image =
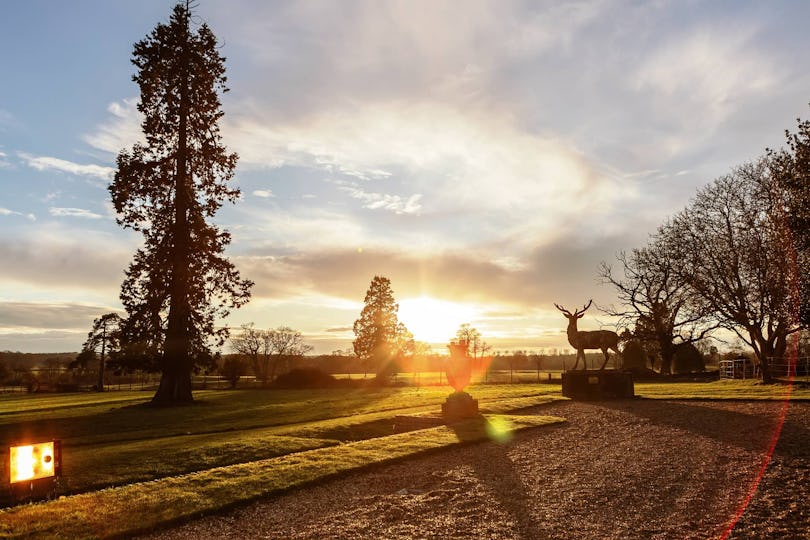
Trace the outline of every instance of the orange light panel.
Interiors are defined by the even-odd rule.
[[[56,461],[55,456],[54,441],[50,442],[18,446],[10,448],[10,482],[13,483],[33,480],[55,476],[55,467]]]

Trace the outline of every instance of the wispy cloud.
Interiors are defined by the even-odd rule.
[[[73,303],[19,302],[0,301],[0,330],[4,333],[12,331],[18,332],[27,329],[42,330],[62,330],[89,329],[89,325],[95,317],[114,310],[108,306],[95,306]]]
[[[7,291],[20,289],[19,284],[30,284],[40,291],[48,291],[49,298],[56,298],[55,293],[79,289],[85,292],[74,296],[85,299],[92,295],[86,291],[101,291],[113,300],[123,277],[123,270],[131,259],[133,247],[130,243],[101,237],[95,232],[68,230],[61,226],[37,226],[37,233],[13,238],[0,238],[0,290]]]
[[[97,214],[85,209],[76,208],[50,207],[49,212],[52,216],[59,217],[74,217],[90,219],[100,219],[104,216]]]
[[[115,168],[91,164],[80,164],[59,158],[44,156],[36,156],[23,152],[18,152],[18,156],[30,167],[39,171],[54,170],[76,175],[94,177],[106,181],[111,180],[115,172]]]
[[[251,193],[255,196],[261,198],[270,198],[274,197],[273,191],[269,190],[255,190]]]
[[[427,101],[419,103],[402,102],[355,104],[350,108],[328,111],[283,125],[266,122],[260,117],[237,117],[229,126],[229,138],[247,166],[300,166],[332,172],[351,171],[370,179],[368,185],[348,184],[341,188],[368,207],[389,209],[395,212],[412,213],[426,210],[424,201],[429,200],[431,213],[455,213],[462,207],[470,216],[482,212],[500,222],[493,226],[499,231],[530,228],[541,233],[551,231],[563,217],[589,212],[609,212],[619,200],[625,202],[635,194],[630,186],[620,194],[589,159],[566,141],[529,132],[511,118],[489,110],[461,111],[451,105]],[[378,185],[378,171],[387,171],[385,192],[367,186]],[[392,194],[389,186],[406,186],[415,194],[405,196]]]
[[[140,126],[143,119],[137,108],[138,98],[129,98],[121,101],[110,103],[107,109],[111,116],[108,120],[99,125],[94,132],[83,136],[84,141],[94,148],[113,154],[117,154],[122,150],[129,147],[142,138]]]
[[[736,112],[744,100],[771,92],[780,85],[784,76],[778,62],[756,47],[754,40],[759,26],[749,22],[737,21],[734,25],[728,24],[695,27],[671,36],[650,52],[633,77],[637,89],[647,94],[653,102],[659,121],[665,120],[678,128],[677,133],[685,136],[684,144],[695,145],[695,133],[703,134],[698,140],[711,136],[720,123]],[[682,148],[678,145],[672,145],[671,152],[677,152]]]
[[[36,216],[30,212],[26,214],[21,212],[11,210],[6,208],[0,207],[0,216],[11,216],[13,215],[24,216],[32,221],[36,221]]]
[[[422,197],[422,194],[415,194],[405,198],[398,195],[371,192],[367,192],[354,182],[349,182],[337,181],[340,190],[347,192],[352,198],[357,199],[363,202],[363,207],[371,210],[381,209],[391,211],[397,214],[418,214],[421,209],[419,202]]]

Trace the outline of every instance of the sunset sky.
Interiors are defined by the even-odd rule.
[[[810,115],[810,73],[808,69],[810,2],[452,1],[296,1],[200,0],[196,13],[220,38],[231,91],[222,99],[224,144],[241,155],[235,179],[242,190],[242,201],[221,211],[216,221],[234,234],[228,255],[255,285],[251,302],[222,322],[233,327],[251,321],[261,328],[289,325],[301,331],[319,354],[349,347],[366,290],[375,274],[390,277],[405,323],[419,339],[443,344],[467,321],[498,349],[565,347],[565,320],[551,303],[577,308],[592,298],[600,305],[614,301],[612,289],[596,282],[598,263],[642,244],[663,220],[686,205],[696,188],[784,142],[784,131]],[[95,316],[120,308],[118,287],[141,237],[116,225],[106,186],[114,173],[115,155],[139,138],[138,88],[132,81],[131,47],[170,15],[173,0],[107,1],[3,0],[0,13],[0,350],[78,351]],[[609,322],[592,307],[582,322],[582,329]]]

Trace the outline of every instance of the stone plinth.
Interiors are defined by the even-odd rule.
[[[471,395],[465,392],[453,392],[442,405],[442,414],[446,421],[450,422],[467,418],[477,417],[479,413],[478,406],[478,400],[473,399]]]
[[[566,397],[576,400],[600,400],[634,398],[634,388],[632,374],[628,372],[612,371],[582,370],[584,371],[569,371],[564,373],[562,377],[562,394]]]

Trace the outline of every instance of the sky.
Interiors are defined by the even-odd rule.
[[[219,323],[233,327],[250,322],[261,328],[292,326],[321,354],[350,347],[366,290],[375,274],[388,277],[400,306],[400,317],[418,340],[446,344],[461,323],[471,323],[496,350],[566,348],[565,320],[552,303],[574,310],[592,299],[598,306],[616,302],[613,290],[597,280],[599,262],[614,262],[617,252],[643,246],[661,222],[687,205],[697,188],[784,143],[784,131],[810,115],[810,73],[808,69],[810,3],[791,1],[513,1],[501,0],[319,1],[199,0],[195,21],[208,23],[222,45],[230,91],[223,96],[222,142],[240,156],[234,181],[243,191],[240,202],[222,208],[215,222],[233,233],[227,255],[255,285],[251,302]],[[133,81],[132,46],[169,17],[174,1],[0,0],[0,350],[43,352],[78,351],[95,317],[122,308],[118,297],[124,272],[141,240],[138,234],[118,227],[106,187],[114,174],[116,155],[140,139],[139,90]],[[593,306],[580,322],[580,329],[610,327],[611,322]]]

